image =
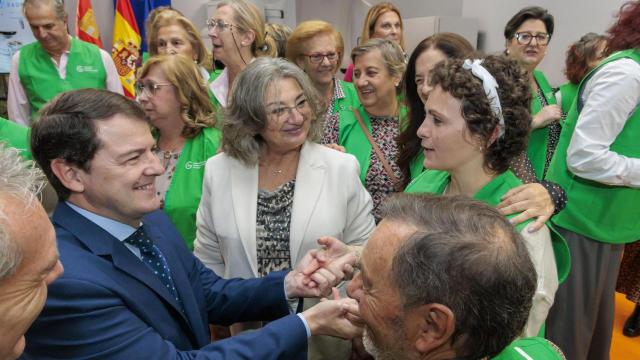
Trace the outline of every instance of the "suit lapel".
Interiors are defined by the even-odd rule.
[[[258,277],[257,266],[256,233],[257,204],[258,182],[258,166],[248,168],[239,162],[233,159],[231,167],[231,190],[233,209],[236,221],[237,230],[253,272],[254,276]]]
[[[324,181],[326,166],[316,155],[313,148],[320,145],[307,142],[302,147],[297,171],[295,189],[292,208],[292,215],[290,227],[290,242],[292,265],[293,266],[298,262],[303,254],[299,254],[303,240],[321,192]]]
[[[144,284],[173,307],[182,319],[183,321],[187,321],[175,300],[156,275],[121,242],[106,231],[97,225],[78,213],[63,202],[60,202],[57,207],[52,218],[53,222],[63,227],[70,232],[93,253],[104,258],[111,258],[114,266],[129,276]],[[153,235],[149,234],[154,240],[158,232],[154,232]],[[170,264],[171,269],[173,269],[175,264]]]

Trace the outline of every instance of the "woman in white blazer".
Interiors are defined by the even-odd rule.
[[[375,227],[370,196],[359,180],[359,166],[355,157],[315,143],[322,125],[318,116],[322,111],[316,91],[305,73],[287,60],[266,57],[255,60],[236,79],[223,124],[222,152],[207,161],[201,201],[197,216],[197,234],[194,251],[204,264],[225,278],[238,277],[246,278],[264,276],[270,271],[287,270],[296,264],[308,250],[318,247],[317,239],[322,236],[334,236],[349,245],[362,245]],[[348,342],[324,339],[311,339],[309,358],[348,358],[350,347]]]

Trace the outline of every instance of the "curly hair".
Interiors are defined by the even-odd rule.
[[[222,132],[222,150],[231,157],[239,160],[248,166],[252,166],[258,163],[260,155],[265,145],[265,141],[260,134],[266,127],[268,122],[265,104],[269,89],[278,81],[284,79],[294,79],[302,90],[309,104],[311,112],[310,118],[311,126],[307,139],[316,142],[320,136],[322,123],[319,121],[322,108],[319,95],[307,75],[297,66],[283,58],[260,57],[249,64],[237,77],[230,92],[229,104],[224,112]]]
[[[417,154],[421,152],[420,139],[416,134],[425,117],[424,105],[418,93],[417,85],[414,80],[416,76],[416,63],[419,56],[423,53],[432,49],[440,51],[448,58],[463,58],[471,56],[474,52],[473,46],[463,37],[454,33],[443,32],[428,37],[421,41],[412,53],[409,59],[403,81],[404,85],[404,100],[408,110],[408,123],[405,129],[399,135],[397,139],[399,151],[397,163],[404,175],[403,180],[405,187],[411,181],[410,174],[410,164]]]
[[[609,37],[607,45],[607,54],[610,54],[616,51],[631,49],[636,49],[640,48],[640,32],[637,30],[640,29],[640,1],[629,1],[622,6],[619,13],[617,22],[607,31]]]
[[[471,136],[481,140],[484,150],[484,166],[487,170],[498,174],[507,170],[511,160],[526,149],[531,122],[531,117],[529,107],[531,100],[531,94],[527,72],[517,60],[511,59],[503,55],[491,55],[484,58],[482,65],[496,80],[499,86],[497,90],[502,109],[502,113],[505,124],[505,131],[503,136],[492,142],[493,134],[500,121],[491,109],[490,102],[483,88],[482,81],[473,75],[470,71],[463,68],[464,59],[452,59],[445,63],[440,63],[432,70],[429,84],[434,87],[438,86],[455,98],[461,100],[462,104],[461,112]]]
[[[590,70],[589,63],[594,60],[599,56],[598,51],[601,45],[606,43],[607,38],[603,35],[590,32],[581,37],[578,41],[572,44],[567,51],[565,63],[565,74],[567,78],[571,83],[578,84],[589,71]]]
[[[139,71],[137,77],[138,81],[143,78],[148,74],[152,67],[158,66],[166,78],[174,87],[178,101],[181,107],[181,119],[184,124],[182,135],[186,138],[193,138],[199,134],[204,127],[213,127],[215,124],[215,118],[213,106],[207,95],[207,89],[199,74],[197,67],[191,60],[182,55],[160,55],[149,58]]]

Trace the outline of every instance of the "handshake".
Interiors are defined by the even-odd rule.
[[[359,260],[362,248],[358,246],[349,246],[332,237],[323,237],[317,240],[321,248],[309,251],[290,273],[285,278],[285,284],[286,294],[289,299],[326,297],[320,303],[305,311],[301,314],[306,321],[313,335],[327,335],[347,339],[351,339],[362,335],[363,324],[360,318],[357,300],[349,298],[341,298],[335,286],[344,280],[349,280],[353,276],[355,267]]]

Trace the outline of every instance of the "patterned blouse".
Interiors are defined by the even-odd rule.
[[[335,104],[337,100],[345,98],[345,94],[343,90],[340,81],[335,78],[333,79],[334,85],[334,89],[332,98],[328,106],[327,111],[324,116],[324,122],[322,142],[324,144],[338,143],[338,136],[337,131],[335,137],[335,141],[331,142],[326,142],[330,139],[333,139],[332,132],[335,127],[336,132],[338,129],[339,119],[339,112],[334,111]]]
[[[369,115],[371,121],[372,131],[372,136],[388,162],[397,178],[402,182],[403,175],[397,164],[398,150],[396,139],[399,134],[399,120],[398,116],[373,116]],[[373,205],[373,214],[377,223],[381,220],[380,213],[380,206],[389,195],[398,191],[384,169],[382,163],[372,149],[370,166],[365,179],[365,187],[372,197]],[[322,143],[338,143],[339,129],[339,118],[335,119],[330,119],[325,125],[325,136]]]
[[[156,147],[153,151],[156,156],[160,161],[165,169],[164,173],[156,177],[155,184],[157,194],[161,201],[161,209],[164,208],[165,201],[166,197],[166,193],[171,183],[172,178],[175,171],[176,167],[181,151],[175,152],[166,152]]]
[[[561,125],[557,120],[548,125],[549,130],[548,141],[546,152],[545,164],[542,178],[544,178],[547,171],[556,148],[559,140],[561,129]],[[549,105],[542,91],[539,87],[536,93],[537,97],[540,101],[542,108]]]
[[[262,277],[271,272],[291,269],[290,242],[290,229],[291,211],[295,186],[295,179],[288,182],[271,192],[263,190],[258,190],[256,229],[258,274]]]

